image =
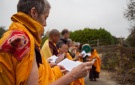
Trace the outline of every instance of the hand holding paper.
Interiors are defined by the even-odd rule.
[[[59,62],[56,64],[62,66],[68,71],[70,71],[75,67],[81,64],[83,62],[77,61],[73,61],[66,58],[63,60],[62,61],[61,58],[58,57],[54,55],[52,56],[49,58],[47,58],[52,60],[49,62],[56,62],[59,61]],[[60,60],[61,60],[60,62],[59,60]]]
[[[56,65],[61,65],[65,67],[66,70],[70,71],[75,67],[81,64],[83,62],[75,61],[77,62],[67,59],[68,58],[65,59]]]
[[[53,62],[55,63],[55,62],[58,57],[57,57],[54,55],[50,57],[46,60],[50,60],[48,61]]]

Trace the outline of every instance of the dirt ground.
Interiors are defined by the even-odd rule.
[[[121,85],[119,84],[115,81],[111,79],[110,74],[106,71],[101,71],[100,76],[99,80],[98,78],[97,81],[90,81],[88,78],[88,74],[86,78],[85,76],[85,85]]]

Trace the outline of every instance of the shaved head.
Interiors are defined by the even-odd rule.
[[[49,34],[49,37],[56,36],[60,36],[60,32],[56,29],[52,29]]]
[[[49,36],[49,40],[54,43],[57,43],[60,37],[60,32],[56,29],[54,29],[50,31]]]

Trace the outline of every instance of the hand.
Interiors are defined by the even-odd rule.
[[[79,57],[80,56],[76,54],[74,58],[73,57],[73,61],[77,61]]]
[[[59,65],[57,65],[63,74],[66,74],[67,70],[63,67],[65,66]]]
[[[80,53],[78,56],[80,57],[78,58],[83,58],[83,54]]]
[[[89,62],[91,61],[90,57],[86,57],[86,61]]]
[[[51,63],[52,59],[47,59],[47,62],[50,63]]]
[[[51,67],[57,66],[56,65],[56,63],[52,62],[49,63]]]
[[[75,80],[86,76],[89,71],[92,67],[93,63],[91,62],[86,62],[84,63],[83,63],[78,66],[74,68],[73,69],[70,73],[72,78]]]
[[[57,55],[58,57],[56,60],[55,64],[56,62],[56,64],[62,61],[65,57],[64,56],[66,55]]]

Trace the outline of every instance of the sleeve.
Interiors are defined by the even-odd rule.
[[[25,32],[17,30],[10,30],[6,32],[0,40],[0,85],[17,85],[24,84],[26,81],[27,80],[30,68],[29,62],[30,63],[29,59],[30,57],[29,58],[30,54],[29,56],[30,50],[30,41],[28,36]]]
[[[56,67],[52,68],[52,70],[55,76],[55,80],[56,80],[63,76],[63,75],[58,66],[54,66]]]
[[[14,57],[19,61],[21,61],[23,57],[24,56],[29,52],[30,48],[30,43],[28,35],[24,32],[23,31],[16,30],[9,32],[4,34],[4,35],[0,42],[0,52],[5,52],[13,54]]]
[[[96,58],[98,59],[95,61],[94,65],[96,68],[96,72],[100,73],[100,69],[101,63],[100,58]]]

